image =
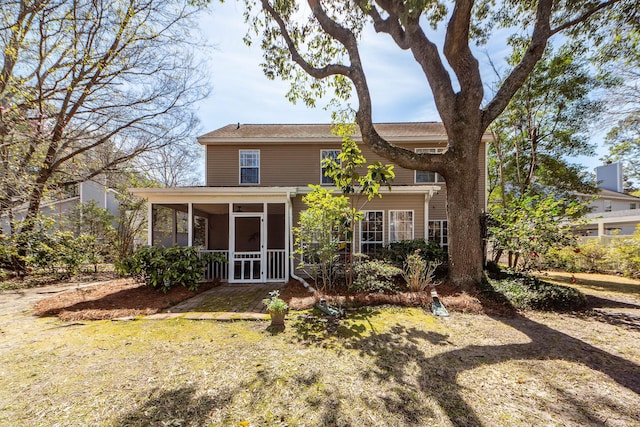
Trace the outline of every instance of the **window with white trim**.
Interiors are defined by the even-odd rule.
[[[340,154],[341,150],[329,149],[331,150],[326,150],[322,149],[320,154],[321,170],[321,184],[330,185],[334,184],[333,179],[325,175],[326,169],[323,165],[324,159],[328,159],[337,160],[339,154]]]
[[[444,183],[445,181],[443,177],[439,174],[434,172],[426,171],[421,171],[415,170],[415,183]],[[439,154],[444,152],[446,148],[416,148],[414,152],[418,153]]]
[[[239,150],[240,183],[241,184],[259,184],[260,170],[260,150]]]
[[[637,203],[635,202],[630,202],[630,210],[636,210],[637,208]]]
[[[389,243],[405,240],[412,240],[414,237],[414,229],[413,225],[414,219],[414,211],[405,210],[389,210]]]
[[[604,212],[611,212],[612,210],[612,202],[609,200],[604,200]]]
[[[433,241],[440,245],[441,248],[446,251],[448,248],[448,220],[428,220],[428,235],[427,237],[428,241]]]
[[[384,211],[364,211],[364,216],[360,225],[360,252],[366,254],[374,254],[378,253],[382,250],[384,242],[383,239],[384,215]]]

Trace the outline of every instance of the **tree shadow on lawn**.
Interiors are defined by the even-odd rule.
[[[521,344],[487,345],[472,345],[443,352],[433,356],[427,355],[421,348],[428,344],[438,346],[451,346],[447,335],[397,324],[387,332],[366,334],[357,329],[349,328],[341,331],[338,325],[332,334],[321,331],[323,323],[316,322],[310,326],[302,322],[293,325],[301,341],[314,346],[335,334],[343,338],[342,346],[355,350],[373,359],[375,367],[365,374],[383,381],[392,381],[398,384],[398,390],[411,386],[412,382],[417,380],[421,392],[433,397],[455,426],[483,425],[481,419],[472,407],[463,398],[463,386],[456,381],[459,375],[479,367],[517,360],[524,361],[558,360],[581,364],[607,375],[616,382],[640,395],[640,367],[631,361],[609,353],[580,340],[520,315],[511,318],[491,317],[530,337],[530,342]],[[400,405],[395,410],[410,424],[416,422],[415,415],[430,410],[422,404],[422,408],[407,411]],[[584,408],[574,406],[572,415],[585,420]],[[365,317],[372,314],[365,311]]]
[[[214,396],[204,395],[196,397],[197,389],[192,386],[168,390],[154,389],[147,400],[139,407],[121,416],[115,421],[114,425],[119,427],[140,426],[156,426],[209,425],[210,413],[217,408],[223,409],[232,400],[235,392],[225,391]]]

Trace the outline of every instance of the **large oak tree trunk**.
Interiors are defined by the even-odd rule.
[[[449,250],[448,254],[449,270],[449,280],[463,291],[472,291],[482,279],[483,259],[481,222],[482,208],[479,197],[480,163],[479,149],[482,133],[478,125],[475,130],[467,127],[456,133],[450,143],[451,156],[448,166],[444,172],[447,190],[447,207],[449,238]],[[478,142],[469,143],[472,138]],[[464,142],[456,138],[465,138]]]

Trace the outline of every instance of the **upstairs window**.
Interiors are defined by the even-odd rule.
[[[636,210],[637,208],[637,203],[635,202],[631,202],[630,205],[630,210]]]
[[[445,183],[444,178],[439,174],[434,172],[426,171],[415,171],[415,183]],[[443,148],[417,148],[414,152],[418,153],[439,154],[444,152],[446,150]]]
[[[328,159],[337,160],[339,154],[340,154],[341,150],[337,150],[331,149],[333,150],[321,150],[320,163],[321,161],[321,184],[326,185],[330,185],[334,184],[333,179],[325,175],[326,169],[323,165],[324,159]]]
[[[239,150],[240,176],[240,184],[259,184],[260,168],[260,150]]]

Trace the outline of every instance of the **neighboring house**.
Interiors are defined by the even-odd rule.
[[[207,273],[208,278],[216,277],[234,283],[273,282],[287,280],[295,270],[292,229],[297,224],[300,212],[306,208],[301,197],[310,191],[307,184],[320,184],[332,188],[332,181],[323,175],[321,162],[324,157],[336,157],[341,148],[341,139],[332,134],[329,124],[299,125],[294,124],[250,125],[232,124],[198,137],[198,142],[206,147],[206,187],[131,189],[133,193],[148,200],[149,231],[148,242],[153,245],[199,246],[203,250],[223,253],[229,261],[228,266],[212,265]],[[376,198],[363,206],[364,220],[355,225],[354,236],[350,246],[353,252],[372,253],[391,242],[410,239],[426,239],[435,241],[446,249],[448,242],[445,183],[440,175],[429,172],[417,172],[396,166],[392,191],[382,187],[382,199]],[[415,151],[440,152],[446,149],[447,139],[442,123],[387,123],[375,125],[378,132],[392,143]],[[488,133],[483,139],[479,168],[481,175],[478,198],[482,206],[486,206],[486,143],[491,138]],[[368,163],[375,161],[390,163],[374,153],[364,144],[359,144]]]
[[[640,198],[627,194],[623,192],[623,172],[621,163],[613,163],[608,165],[601,166],[596,168],[596,176],[599,190],[593,201],[589,204],[590,212],[583,217],[588,220],[588,224],[580,227],[581,234],[585,237],[596,237],[604,240],[611,236],[626,236],[633,235],[640,222]],[[584,198],[589,199],[594,196],[584,195]]]
[[[95,201],[98,207],[107,209],[116,218],[119,214],[119,204],[116,197],[117,193],[116,190],[106,187],[106,179],[104,176],[99,176],[90,180],[75,184],[63,186],[54,191],[50,191],[48,200],[42,202],[40,208],[41,213],[49,217],[54,217],[59,225],[73,208],[79,204],[91,201]],[[14,221],[22,221],[25,217],[27,209],[26,205],[13,209]],[[0,220],[0,225],[4,233],[10,233],[8,218],[5,214]]]

